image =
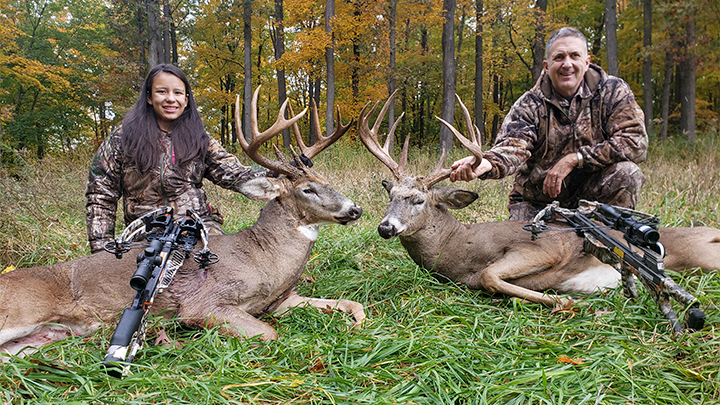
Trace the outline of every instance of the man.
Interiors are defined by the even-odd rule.
[[[509,199],[510,220],[529,221],[547,204],[557,199],[564,208],[576,208],[580,199],[592,200],[635,209],[640,189],[646,180],[637,164],[645,160],[648,142],[643,113],[638,105],[630,88],[622,79],[608,75],[598,66],[590,63],[586,38],[579,30],[569,27],[564,27],[553,33],[547,41],[543,72],[534,87],[518,99],[505,118],[494,146],[484,154],[481,163],[473,170],[474,157],[470,156],[457,161],[452,166],[451,181],[481,179],[499,179],[515,173],[515,180]]]

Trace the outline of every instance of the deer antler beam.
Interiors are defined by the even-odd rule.
[[[384,146],[381,148],[378,138],[378,131],[389,106],[398,91],[395,91],[388,99],[381,110],[371,130],[368,124],[369,116],[373,114],[379,103],[378,101],[367,111],[371,103],[369,102],[364,106],[360,113],[358,120],[358,132],[362,141],[370,152],[391,170],[395,178],[399,180],[403,177],[405,163],[407,159],[407,138],[403,151],[404,158],[399,166],[389,154],[389,141],[392,137],[397,126],[398,122],[402,115],[391,128]]]
[[[476,158],[472,166],[474,170],[481,162],[483,153],[481,146],[481,135],[479,130],[476,125],[474,125],[468,110],[461,100],[459,96],[456,94],[457,99],[463,112],[464,120],[471,138],[469,139],[462,135],[456,128],[446,121],[441,118],[436,116],[436,118],[446,126],[455,136],[461,144],[473,154]]]
[[[250,143],[246,140],[242,130],[240,114],[240,99],[239,95],[237,96],[235,110],[236,132],[242,148],[251,159],[260,165],[268,169],[273,170],[291,177],[295,177],[300,174],[299,170],[286,162],[269,160],[258,152],[259,148],[266,142],[294,124],[307,112],[307,108],[300,113],[288,119],[283,118],[288,104],[288,100],[285,101],[280,108],[276,122],[261,134],[258,127],[257,110],[257,102],[258,96],[261,86],[258,86],[253,95],[251,106],[251,138]]]
[[[293,124],[293,132],[301,152],[307,157],[311,159],[332,144],[338,139],[350,128],[354,121],[352,119],[347,125],[343,125],[339,106],[337,109],[337,126],[332,134],[326,137],[322,135],[322,129],[321,129],[317,107],[314,100],[312,100],[312,117],[313,123],[317,137],[317,141],[311,147],[307,147],[303,141],[297,123]],[[292,106],[290,106],[290,113],[293,114]]]

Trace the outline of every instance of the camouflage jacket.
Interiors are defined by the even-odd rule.
[[[123,198],[124,220],[126,225],[137,218],[162,206],[171,206],[176,214],[184,214],[190,208],[202,218],[218,220],[215,216],[211,217],[212,211],[202,187],[203,177],[222,187],[240,192],[243,183],[253,178],[264,175],[264,171],[256,171],[242,165],[237,157],[225,151],[218,141],[209,136],[209,145],[204,159],[199,158],[182,164],[175,164],[171,138],[171,134],[165,135],[162,140],[165,150],[160,161],[160,166],[143,173],[138,172],[137,167],[129,163],[122,149],[121,130],[117,130],[104,141],[96,153],[90,165],[86,194],[87,199],[86,212],[87,231],[92,253],[101,250],[106,241],[114,237],[117,205],[119,198]]]
[[[517,100],[504,120],[494,146],[482,156],[491,162],[492,169],[480,177],[484,179],[498,179],[516,173],[514,190],[542,189],[542,184],[548,171],[563,157],[578,150],[583,155],[584,165],[583,170],[573,170],[568,176],[587,176],[588,172],[597,171],[608,165],[622,161],[643,162],[646,157],[648,139],[644,123],[644,114],[638,105],[628,84],[619,78],[607,75],[599,66],[591,64],[576,95],[569,101],[557,95],[553,89],[549,77],[543,72],[536,85]]]

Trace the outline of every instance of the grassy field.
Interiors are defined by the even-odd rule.
[[[645,404],[720,404],[720,335],[720,279],[717,274],[672,274],[679,284],[698,297],[708,317],[704,330],[675,337],[668,334],[666,322],[647,293],[634,302],[623,297],[621,289],[589,296],[571,310],[552,314],[549,309],[436,281],[407,257],[398,240],[385,241],[375,232],[388,198],[380,183],[390,172],[362,148],[340,143],[316,158],[316,166],[339,190],[363,206],[364,215],[355,225],[324,227],[298,290],[305,296],[352,299],[366,305],[368,320],[362,327],[353,327],[348,316],[338,313],[324,314],[312,309],[298,309],[282,319],[265,319],[276,327],[281,338],[273,343],[222,337],[217,330],[186,329],[176,322],[153,318],[147,346],[137,356],[130,375],[121,380],[108,377],[99,368],[115,325],[109,325],[89,336],[72,338],[46,347],[23,359],[13,359],[0,365],[0,399],[3,403],[128,404],[170,403],[207,404]],[[72,157],[48,159],[0,173],[0,270],[69,260],[87,254],[84,214],[84,191],[89,155],[80,153]],[[638,209],[659,215],[665,224],[674,226],[707,225],[719,227],[720,189],[720,139],[707,136],[693,145],[673,141],[651,148],[648,161],[641,166],[648,179]],[[458,184],[481,194],[478,202],[455,214],[462,222],[505,220],[508,181]],[[211,200],[220,207],[230,231],[252,225],[262,205],[206,184]],[[411,156],[409,166],[414,174],[427,174],[435,164],[435,154],[420,150]],[[160,327],[164,329],[179,348],[150,345]]]

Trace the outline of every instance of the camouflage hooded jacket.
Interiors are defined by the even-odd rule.
[[[86,222],[91,251],[95,252],[102,249],[105,242],[114,237],[117,205],[119,198],[123,197],[124,220],[126,225],[141,216],[162,206],[171,206],[176,214],[184,214],[189,208],[205,219],[211,218],[212,210],[207,201],[206,195],[202,187],[203,177],[222,187],[241,192],[243,184],[250,179],[265,175],[263,171],[256,171],[242,165],[236,157],[224,150],[218,142],[210,136],[206,156],[176,165],[170,133],[163,136],[162,143],[166,147],[160,161],[160,166],[143,173],[138,172],[137,167],[129,162],[122,149],[121,128],[109,136],[100,146],[90,165],[86,195]]]
[[[582,154],[584,162],[583,170],[573,170],[568,176],[586,176],[590,172],[600,170],[606,166],[622,161],[643,162],[646,157],[648,142],[644,121],[644,114],[638,105],[628,84],[619,78],[607,75],[599,66],[591,64],[576,95],[569,101],[557,95],[547,74],[543,72],[536,85],[517,100],[504,120],[494,146],[482,156],[492,164],[492,170],[482,175],[481,179],[498,179],[516,173],[514,190],[525,190],[524,195],[537,195],[538,190],[542,194],[542,184],[548,171],[564,156],[578,151]]]

